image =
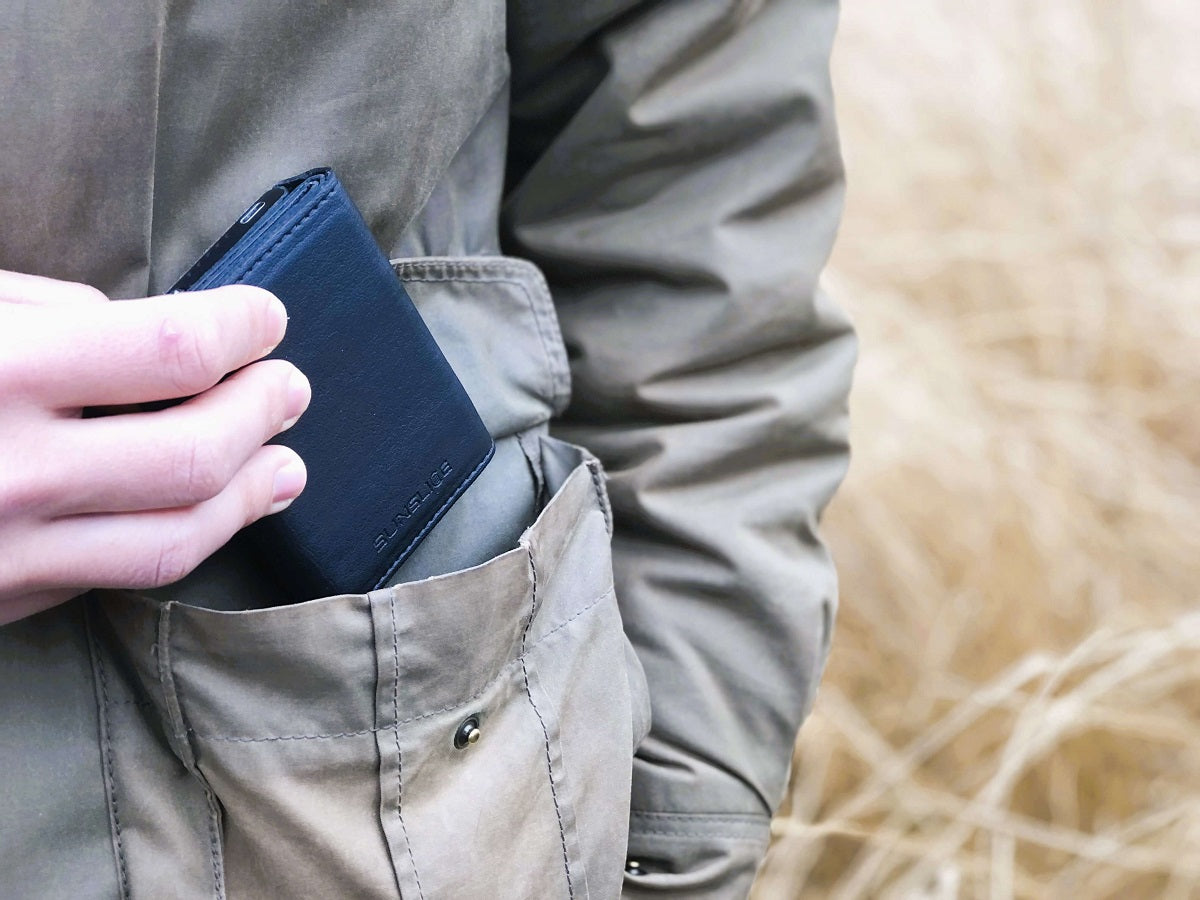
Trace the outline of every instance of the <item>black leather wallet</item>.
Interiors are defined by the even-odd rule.
[[[264,287],[279,296],[290,314],[286,337],[270,357],[290,360],[308,376],[313,390],[309,409],[295,426],[276,440],[298,451],[308,467],[308,487],[286,510],[255,523],[234,539],[251,541],[296,600],[335,593],[358,593],[382,587],[491,459],[495,446],[473,404],[333,171],[322,167],[281,182],[265,193],[176,283],[171,291],[197,290],[238,283]]]

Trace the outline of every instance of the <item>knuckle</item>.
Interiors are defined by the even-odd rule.
[[[23,518],[45,506],[48,499],[48,485],[16,467],[6,467],[0,470],[0,523]]]
[[[16,596],[34,593],[63,585],[64,561],[58,553],[47,553],[39,535],[28,534],[8,536],[11,551],[0,557],[0,595]]]
[[[169,378],[172,385],[182,396],[199,393],[214,385],[224,373],[220,364],[220,332],[215,323],[199,321],[185,325],[180,319],[168,318],[163,321],[158,336],[160,361]]]
[[[92,303],[94,304],[110,302],[108,296],[101,290],[91,285],[82,283],[72,283],[69,285],[71,298],[83,303]]]
[[[0,599],[16,599],[38,590],[43,579],[41,573],[35,567],[21,561],[8,557],[0,558]]]
[[[46,333],[43,323],[39,323],[36,316],[30,315],[29,310],[20,307],[0,309],[0,396],[6,399],[12,398],[17,392],[27,390],[44,369],[45,363],[38,352],[45,347]]]
[[[172,475],[174,484],[178,486],[178,498],[183,504],[194,504],[213,498],[223,490],[230,478],[226,456],[218,440],[211,436],[201,434],[184,441],[177,453]]]
[[[200,563],[191,536],[184,528],[177,528],[167,531],[147,559],[147,565],[136,579],[148,587],[161,587],[179,581],[191,572]]]

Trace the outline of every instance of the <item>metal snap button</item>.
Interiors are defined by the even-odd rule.
[[[461,723],[455,731],[453,743],[456,749],[464,749],[469,745],[477,743],[481,737],[480,721],[478,715],[471,715]]]
[[[646,873],[645,872],[640,862],[632,859],[626,861],[625,872],[632,876],[640,876]]]

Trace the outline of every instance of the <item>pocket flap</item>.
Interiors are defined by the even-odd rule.
[[[531,262],[511,257],[424,257],[392,260],[392,265],[436,340],[471,397],[493,437],[497,439],[541,425],[566,408],[570,394],[569,369],[553,303],[541,272]]]

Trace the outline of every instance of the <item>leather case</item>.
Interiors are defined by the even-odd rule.
[[[276,439],[296,450],[308,465],[308,487],[286,510],[255,523],[234,539],[254,541],[256,554],[273,567],[296,600],[337,593],[359,593],[382,587],[491,459],[495,446],[471,401],[333,171],[323,167],[281,182],[261,197],[178,281],[171,291],[197,290],[238,283],[260,286],[278,295],[289,312],[287,336],[270,357],[290,360],[308,376],[312,387],[311,406],[294,427]]]

